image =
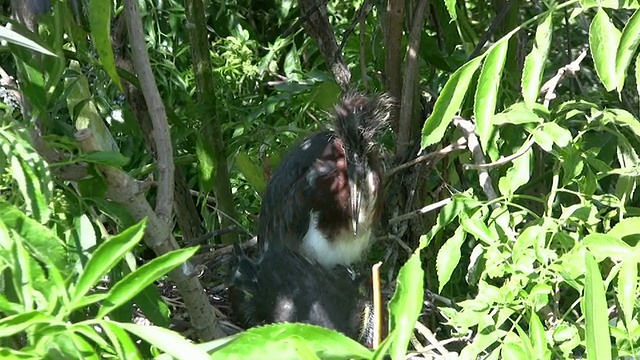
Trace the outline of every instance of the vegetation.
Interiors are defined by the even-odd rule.
[[[632,0],[505,1],[329,1],[325,6],[311,0],[215,1],[54,0],[22,1],[2,1],[0,69],[0,356],[7,359],[180,358],[383,358],[387,353],[395,360],[411,354],[428,358],[500,359],[611,358],[640,356],[639,292],[640,230],[637,184],[640,174],[640,55],[640,3]],[[381,230],[368,262],[382,261],[384,288],[389,290],[390,335],[373,351],[337,333],[303,324],[270,325],[225,338],[231,323],[224,318],[224,259],[234,241],[251,244],[263,190],[270,173],[290,145],[326,124],[326,114],[343,89],[390,93],[398,102],[389,131],[380,135],[385,148],[388,227]],[[193,330],[176,331],[178,317],[186,311]]]

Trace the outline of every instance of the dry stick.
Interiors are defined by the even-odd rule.
[[[466,164],[462,167],[466,170],[478,170],[482,169],[484,170],[498,167],[508,163],[514,160],[523,155],[532,147],[535,142],[533,138],[534,137],[530,137],[528,141],[515,153],[506,157],[502,157],[494,162],[486,164]]]
[[[409,213],[398,216],[389,220],[389,225],[396,223],[407,220],[411,219],[419,215],[427,213],[433,211],[442,207],[446,205],[452,201],[451,197],[437,202],[426,206],[422,208]]]
[[[432,346],[439,351],[441,355],[445,356],[449,354],[448,350],[440,343],[432,332],[424,325],[417,320],[415,328],[427,339]]]
[[[372,346],[374,349],[378,347],[380,343],[381,339],[382,307],[382,299],[380,281],[380,269],[382,262],[380,261],[373,265],[371,269],[372,273],[373,300],[374,322],[373,335]]]
[[[159,182],[155,212],[159,218],[169,224],[171,223],[174,191],[174,171],[173,152],[166,112],[155,81],[148,56],[137,0],[125,0],[125,16],[132,55],[132,61],[139,80],[152,123],[157,152],[158,172],[158,182]]]
[[[468,147],[472,153],[476,164],[481,165],[486,164],[484,156],[479,142],[474,132],[475,130],[475,125],[471,122],[459,116],[455,116],[452,122],[456,126],[462,130],[467,140]],[[489,201],[498,198],[498,196],[493,187],[492,181],[487,170],[485,169],[478,169],[478,175],[480,184]],[[499,204],[493,204],[494,209]]]
[[[439,150],[423,155],[417,157],[403,164],[397,166],[385,172],[385,178],[393,175],[398,172],[407,168],[415,165],[421,162],[439,158],[447,155],[454,151],[461,150],[466,148],[467,140],[463,137],[461,137],[453,143]]]
[[[417,87],[416,79],[418,79],[419,63],[419,59],[418,55],[423,28],[426,10],[427,0],[420,0],[415,10],[407,47],[406,64],[402,88],[402,94],[400,114],[398,122],[398,134],[396,144],[396,156],[401,157],[407,150],[410,141],[411,123],[414,107],[415,91]]]
[[[544,104],[545,108],[548,108],[551,100],[552,100],[556,97],[555,90],[561,80],[568,74],[574,76],[580,69],[580,63],[583,61],[587,54],[587,50],[583,50],[577,58],[572,62],[559,69],[554,77],[547,81],[541,88],[540,92],[545,93]]]

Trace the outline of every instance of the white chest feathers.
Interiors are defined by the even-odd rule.
[[[364,226],[359,228],[358,234],[354,235],[352,231],[345,229],[340,232],[336,238],[331,241],[318,229],[317,215],[312,213],[309,224],[309,228],[303,240],[302,247],[302,251],[305,255],[316,259],[320,264],[326,268],[332,268],[339,264],[344,266],[348,266],[360,259],[369,246],[372,232],[370,226]]]

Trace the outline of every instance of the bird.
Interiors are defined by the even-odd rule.
[[[332,269],[325,268],[289,248],[282,242],[273,242],[265,252],[256,260],[250,259],[236,243],[228,277],[229,291],[229,298],[234,319],[243,327],[247,328],[274,323],[305,323],[320,326],[340,332],[368,347],[373,347],[374,325],[374,314],[370,283],[366,277],[352,274],[348,268],[339,266]],[[386,333],[386,324],[381,320],[383,337]]]
[[[348,266],[360,260],[370,245],[374,226],[380,218],[383,208],[382,167],[380,157],[381,148],[376,141],[376,136],[386,127],[394,101],[391,96],[384,94],[368,96],[352,90],[343,95],[333,110],[333,129],[321,131],[305,139],[297,145],[285,156],[268,181],[261,204],[258,228],[258,242],[261,253],[265,251],[272,241],[283,241],[288,248],[309,258],[325,268],[332,268],[337,265]]]

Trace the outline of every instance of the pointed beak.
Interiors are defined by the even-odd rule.
[[[359,164],[354,161],[350,161],[347,167],[350,191],[350,202],[352,218],[352,228],[354,235],[357,235],[358,229],[358,224],[360,208],[361,203],[362,189],[361,184],[363,180],[363,165]]]

